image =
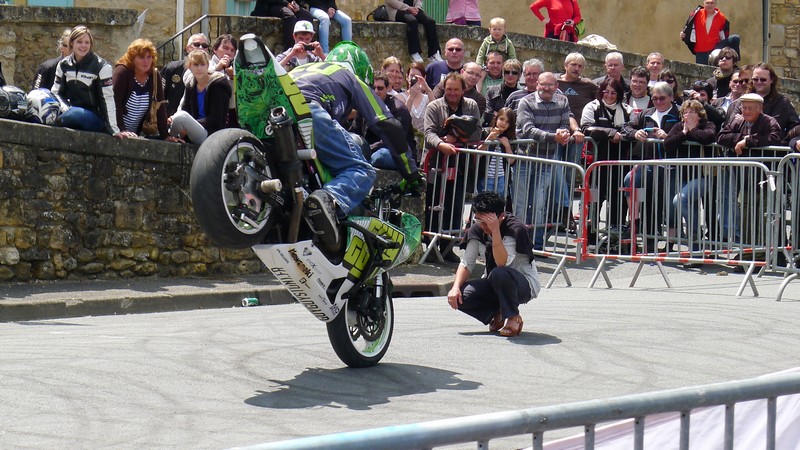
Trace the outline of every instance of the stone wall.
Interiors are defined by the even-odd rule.
[[[250,249],[235,251],[221,249],[212,245],[195,222],[188,192],[188,179],[194,151],[190,146],[143,140],[119,140],[107,135],[4,120],[0,120],[0,280],[12,281],[96,278],[109,279],[142,276],[187,276],[213,274],[247,274],[260,272],[263,266]]]

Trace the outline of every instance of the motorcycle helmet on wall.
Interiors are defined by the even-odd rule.
[[[28,115],[36,122],[47,125],[53,125],[61,112],[60,104],[57,98],[49,89],[43,88],[39,88],[31,91],[27,94],[28,104]]]

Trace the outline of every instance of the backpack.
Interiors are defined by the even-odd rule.
[[[694,49],[695,45],[695,39],[694,20],[696,15],[702,8],[702,6],[697,6],[695,10],[691,14],[687,20],[684,26],[682,32],[685,34],[682,40],[691,52],[694,54],[696,53]]]
[[[367,15],[367,20],[382,21],[389,21],[388,11],[385,5],[381,5],[377,7],[377,8]]]

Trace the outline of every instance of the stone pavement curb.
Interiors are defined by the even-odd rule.
[[[85,316],[113,315],[237,307],[241,307],[242,298],[257,298],[260,306],[292,303],[295,299],[269,274],[242,277],[210,279],[206,278],[155,278],[106,281],[59,281],[44,283],[7,285],[0,287],[0,322],[41,320]],[[396,297],[444,296],[451,286],[455,265],[441,266],[420,264],[397,267],[390,272]]]

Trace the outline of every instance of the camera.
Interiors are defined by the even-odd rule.
[[[310,44],[304,44],[304,49],[307,51],[312,51],[314,50],[314,46]]]
[[[691,99],[693,94],[694,94],[694,90],[683,90],[682,97],[684,101]]]
[[[410,85],[411,86],[413,87],[418,81],[418,78],[415,76],[411,78]]]

